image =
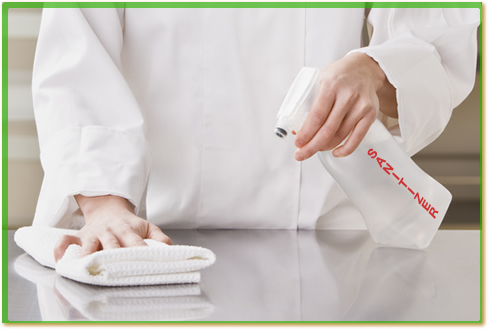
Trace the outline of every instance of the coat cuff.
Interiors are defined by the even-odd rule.
[[[73,196],[79,194],[87,196],[114,195],[125,198],[133,204],[137,213],[143,197],[151,166],[151,154],[149,146],[143,137],[115,129],[99,126],[82,127],[65,129],[55,135],[43,145],[43,151],[41,155],[41,161],[44,171],[44,178],[33,224],[34,225],[65,227],[73,227],[73,223],[79,208]]]
[[[403,35],[390,40],[380,45],[357,49],[350,52],[361,52],[367,54],[377,62],[391,84],[395,87],[398,107],[398,126],[391,127],[390,131],[406,153],[411,156],[435,140],[443,130],[449,121],[452,110],[451,93],[446,73],[443,68],[440,57],[435,47],[428,43],[407,34]]]

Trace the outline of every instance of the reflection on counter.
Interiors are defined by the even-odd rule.
[[[407,249],[380,247],[373,251],[362,279],[359,291],[354,303],[345,316],[343,320],[354,321],[401,321],[404,317],[406,311],[414,308],[436,309],[432,306],[439,306],[449,293],[449,287],[443,282],[442,277],[436,268],[429,261],[428,255],[425,251]],[[428,316],[435,316],[433,312]],[[424,318],[418,320],[429,320]]]
[[[219,321],[480,321],[480,247],[479,232],[439,231],[429,248],[421,250],[384,247],[374,243],[367,230],[315,231],[272,230],[165,230],[175,244],[198,245],[214,251],[218,260],[214,265],[201,271],[201,282],[197,285],[130,287],[126,288],[102,287],[82,284],[58,276],[55,271],[43,267],[25,253],[16,258],[9,279],[9,303],[10,320],[26,320],[28,307],[39,307],[40,313],[36,318],[47,320],[151,321],[178,320]],[[25,279],[36,283],[39,305],[30,306],[35,290]],[[13,241],[9,241],[9,251],[18,255],[22,252]]]
[[[80,283],[61,277],[53,270],[42,266],[27,254],[23,254],[16,259],[14,267],[18,274],[30,281],[36,283],[41,314],[44,321],[183,321],[194,320],[207,317],[213,312],[214,307],[197,284],[158,285],[150,286],[115,287],[101,287]]]
[[[310,258],[302,267],[303,272],[307,266],[306,277],[302,274],[302,300],[304,316],[307,320],[322,321],[399,321],[403,319],[406,308],[419,308],[419,314],[423,312],[419,305],[433,305],[437,294],[445,294],[449,287],[438,285],[442,281],[439,273],[429,259],[427,252],[420,250],[393,248],[371,245],[371,248],[365,248],[366,239],[360,234],[344,236],[323,231],[316,232],[300,232],[299,237],[303,251],[300,255],[302,259],[316,253],[314,263]],[[421,320],[427,320],[436,313],[430,313],[428,306]]]
[[[449,287],[443,283],[442,275],[430,259],[428,251],[383,247],[373,243],[367,231],[271,231],[233,230],[229,231],[209,231],[173,233],[172,238],[179,243],[196,243],[215,251],[219,260],[215,265],[202,271],[202,283],[216,308],[215,312],[204,320],[271,321],[330,321],[401,320],[408,319],[414,309],[420,320],[442,319],[442,309],[439,298],[449,296]]]

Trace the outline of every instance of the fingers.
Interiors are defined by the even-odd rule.
[[[80,257],[83,257],[93,253],[101,249],[101,244],[97,236],[95,235],[84,235],[80,237],[81,241],[81,248]]]
[[[320,85],[319,92],[317,97],[313,104],[309,114],[302,127],[298,133],[295,142],[295,146],[299,148],[308,143],[314,136],[318,130],[322,127],[326,120],[333,105],[335,100],[335,96],[330,90],[326,88],[325,83]]]
[[[307,159],[317,152],[331,150],[338,146],[347,138],[347,142],[332,153],[337,156],[346,156],[353,152],[357,147],[376,117],[380,109],[380,104],[378,96],[378,90],[383,85],[384,75],[377,72],[383,73],[376,63],[369,56],[357,55],[349,55],[332,63],[322,70],[320,74],[320,84],[319,91],[308,116],[301,130],[297,132],[295,144],[298,149],[295,154],[295,159],[299,161]]]
[[[117,238],[113,233],[110,228],[106,228],[101,232],[100,233],[98,237],[102,246],[102,249],[111,249],[120,248],[121,246],[118,239]]]
[[[309,158],[319,151],[329,150],[341,143],[353,127],[349,122],[348,126],[350,126],[349,131],[344,135],[343,131],[338,133],[338,130],[341,124],[345,123],[345,117],[347,113],[351,117],[355,117],[355,115],[351,115],[351,107],[355,106],[351,98],[343,98],[335,103],[332,110],[327,119],[314,135],[312,139],[306,144],[296,151],[295,156],[296,160],[301,161]]]
[[[108,228],[100,229],[92,233],[85,233],[80,238],[81,243],[79,243],[82,247],[80,255],[82,257],[86,256],[100,250],[106,250],[124,247],[147,246],[142,237],[134,231],[134,229],[128,224],[123,224],[118,231],[116,230],[115,232]]]
[[[327,108],[322,109],[322,116],[319,115],[320,109],[314,108],[315,114],[307,119],[303,127],[298,133],[296,139],[296,146],[301,145],[305,140],[310,139],[305,143],[295,152],[295,160],[302,161],[312,157],[316,152],[332,150],[339,145],[347,138],[346,143],[333,152],[333,156],[340,157],[350,155],[359,145],[377,116],[379,106],[376,95],[363,96],[350,90],[342,90],[340,95],[336,96],[336,100],[331,110]],[[323,122],[321,126],[317,128],[319,122]],[[318,106],[326,103],[317,102]]]
[[[123,224],[119,231],[113,232],[108,228],[106,228],[101,232],[97,232],[97,234],[85,233],[80,236],[64,235],[58,240],[54,249],[54,254],[55,262],[58,262],[63,256],[69,245],[74,244],[80,245],[81,247],[80,257],[86,256],[100,250],[105,250],[123,247],[128,247],[147,246],[142,237],[128,224]],[[172,240],[166,235],[155,225],[151,223],[147,223],[148,227],[146,236],[144,238],[155,240],[172,246]]]
[[[86,224],[75,236],[67,235],[60,238],[55,247],[54,254],[56,262],[63,257],[67,248],[71,244],[77,244],[81,246],[80,256],[83,257],[100,250],[106,250],[124,247],[130,247],[147,246],[145,239],[150,239],[171,245],[172,243],[171,239],[167,236],[155,225],[130,213],[124,217],[110,217],[104,216],[92,218]]]
[[[172,245],[172,242],[170,238],[162,232],[160,228],[155,225],[151,223],[149,223],[149,225],[148,238],[154,240],[171,245]]]
[[[373,122],[374,122],[374,118],[372,119],[366,117],[358,122],[358,123],[354,128],[351,134],[345,143],[345,144],[336,149],[331,153],[336,157],[343,157],[349,155],[356,150],[360,143],[364,138]]]
[[[82,245],[82,243],[79,237],[70,235],[63,235],[62,237],[58,239],[54,248],[54,254],[55,262],[57,263],[63,256],[65,252],[69,245],[73,244]]]
[[[121,247],[128,247],[147,246],[140,234],[136,233],[136,232],[132,226],[126,223],[127,224],[123,224],[117,232],[115,232]]]

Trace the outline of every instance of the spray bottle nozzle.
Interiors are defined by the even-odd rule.
[[[278,127],[276,127],[274,132],[275,132],[276,135],[281,138],[285,138],[287,136],[287,132],[283,129]]]
[[[282,139],[286,137],[289,131],[299,131],[306,119],[317,93],[319,84],[318,79],[320,70],[317,68],[305,67],[302,68],[293,82],[285,98],[277,115],[278,120],[275,126],[275,134]]]

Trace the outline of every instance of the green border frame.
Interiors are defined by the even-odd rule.
[[[2,322],[8,322],[8,9],[2,9]]]
[[[4,11],[10,8],[479,8],[481,11],[481,2],[17,2],[5,2],[2,6]]]
[[[52,323],[61,324],[96,324],[103,323],[132,324],[136,323],[201,324],[252,324],[256,323],[265,324],[354,324],[362,323],[393,324],[401,323],[416,324],[420,323],[429,324],[453,324],[457,323],[470,324],[483,323],[483,238],[482,229],[483,207],[483,179],[482,175],[483,169],[483,93],[482,85],[483,81],[482,56],[483,43],[482,30],[482,2],[3,2],[2,7],[2,110],[2,194],[2,290],[2,322],[11,324],[34,323],[48,324]],[[8,314],[8,12],[9,8],[476,8],[480,9],[480,64],[480,192],[480,321],[307,321],[303,322],[297,321],[174,321],[163,322],[151,321],[146,322],[126,321],[8,321]]]

